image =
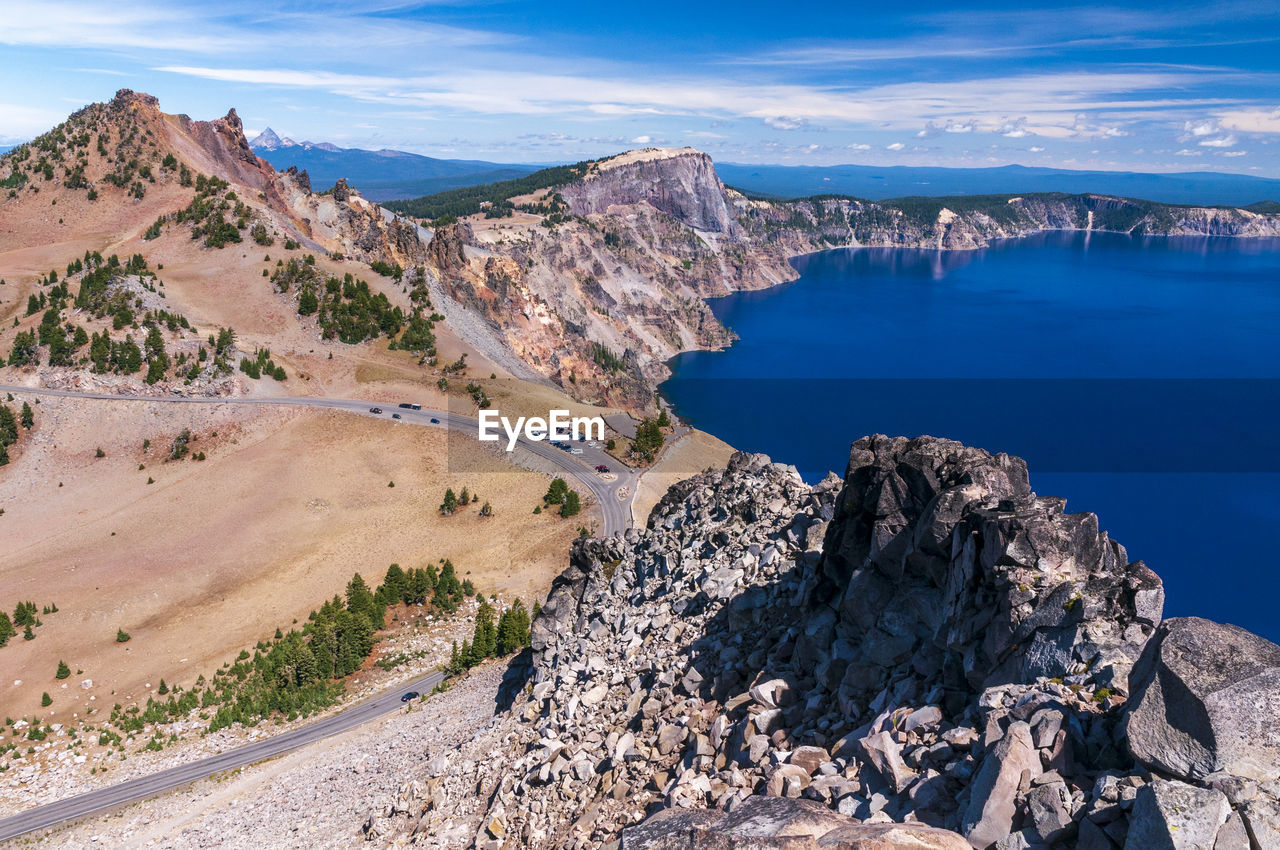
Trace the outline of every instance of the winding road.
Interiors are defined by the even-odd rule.
[[[349,730],[400,708],[402,695],[413,690],[427,695],[443,680],[442,674],[438,672],[405,683],[317,722],[212,756],[44,805],[0,820],[0,842],[12,839],[29,832],[47,828],[151,797],[194,781],[280,755],[305,745]]]
[[[399,709],[402,695],[410,690],[427,694],[444,678],[437,672],[394,687],[314,723],[239,748],[44,805],[0,820],[0,842],[164,793],[191,782],[286,753],[294,749],[343,732]],[[0,392],[103,400],[107,401],[231,405],[300,406],[341,410],[385,419],[390,423],[404,423],[443,428],[475,438],[478,434],[478,420],[444,410],[398,408],[393,402],[307,397],[223,398],[97,394],[0,384]],[[618,462],[600,449],[581,443],[582,455],[572,455],[547,443],[520,439],[519,446],[556,466],[591,492],[602,513],[602,533],[608,537],[629,527],[631,520],[631,505],[639,475],[623,466],[615,481],[607,481],[593,471],[597,464],[616,466]],[[371,413],[372,407],[381,407],[382,414]]]
[[[122,395],[33,388],[16,385],[0,384],[0,392],[112,401],[220,405],[275,406],[298,406],[339,410],[372,416],[371,407],[380,407],[383,412],[377,417],[390,421],[445,428],[475,438],[478,434],[478,419],[447,411],[424,408],[417,410],[399,408],[392,402],[300,396],[216,398],[202,397]],[[610,536],[626,529],[631,524],[631,505],[640,475],[620,463],[601,449],[582,443],[582,455],[572,455],[543,441],[531,441],[522,437],[518,442],[520,447],[560,468],[591,492],[600,507],[602,524],[597,533]],[[617,475],[617,480],[606,481],[593,470],[598,465],[609,466]],[[401,418],[395,421],[392,414],[399,414]],[[619,492],[625,493],[625,498],[619,497]]]

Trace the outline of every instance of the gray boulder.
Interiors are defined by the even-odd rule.
[[[1243,629],[1198,618],[1180,618],[1165,622],[1149,643],[1131,678],[1135,686],[1125,720],[1128,748],[1137,761],[1163,774],[1199,781],[1215,771],[1262,781],[1280,777],[1280,647]]]
[[[1139,788],[1131,812],[1125,850],[1213,850],[1219,830],[1232,812],[1226,796],[1215,789],[1201,788],[1170,780],[1157,780]]]
[[[1024,722],[1014,722],[984,761],[971,787],[971,798],[962,822],[962,831],[973,847],[983,849],[1010,835],[1017,810],[1016,801],[1020,787],[1041,773],[1042,768],[1038,753],[1031,738],[1030,727]]]

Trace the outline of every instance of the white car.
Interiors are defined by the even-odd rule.
[[[585,451],[581,448],[576,446],[570,449],[571,454],[576,455],[582,455]]]

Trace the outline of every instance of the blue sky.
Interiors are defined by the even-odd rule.
[[[1029,7],[1013,3],[712,3],[456,2],[351,4],[320,0],[303,4],[112,2],[0,0],[0,142],[22,141],[60,121],[68,112],[127,87],[157,95],[164,110],[209,119],[236,107],[250,133],[271,125],[280,135],[359,147],[388,147],[445,157],[539,162],[573,160],[645,145],[693,145],[724,161],[820,164],[987,166],[1011,163],[1072,168],[1229,171],[1280,178],[1280,4],[1274,1]]]

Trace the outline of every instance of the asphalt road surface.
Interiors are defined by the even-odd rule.
[[[476,418],[445,411],[425,408],[417,411],[399,408],[396,401],[380,402],[360,400],[307,397],[220,398],[173,396],[146,396],[103,394],[34,388],[0,384],[0,392],[118,401],[215,405],[254,405],[314,407],[341,410],[367,415],[373,406],[383,410],[379,417],[391,421],[447,428],[452,431],[474,437],[478,436],[478,422]],[[610,536],[626,529],[631,524],[631,504],[635,494],[639,475],[599,448],[580,443],[583,454],[573,455],[542,441],[530,441],[522,437],[518,443],[523,449],[548,461],[563,470],[593,495],[601,510],[603,524],[595,533]],[[619,477],[613,481],[606,481],[594,471],[597,465],[606,465]],[[392,414],[399,414],[401,418],[395,421]],[[507,445],[503,436],[501,446]]]
[[[280,755],[302,746],[349,730],[400,708],[402,696],[411,690],[428,695],[443,678],[442,673],[436,672],[397,687],[314,723],[219,754],[44,805],[0,820],[0,841],[5,841],[32,831],[43,829],[154,796],[194,781]]]
[[[299,747],[348,730],[399,708],[401,696],[408,691],[430,692],[443,678],[439,672],[398,686],[382,694],[315,723],[220,754],[45,805],[0,820],[0,841],[138,801],[207,777],[279,755]],[[0,384],[0,392],[135,402],[206,404],[301,406],[344,410],[385,419],[390,423],[404,423],[445,428],[474,437],[478,436],[478,420],[447,411],[427,409],[415,410],[399,408],[396,402],[374,402],[358,400],[303,397],[223,398],[98,394],[33,388]],[[618,467],[617,461],[602,450],[581,442],[582,455],[573,455],[544,442],[519,439],[521,447],[555,465],[591,492],[601,509],[605,537],[623,531],[631,522],[631,505],[639,476],[632,470]],[[593,470],[598,463],[611,467],[619,478],[607,482]],[[380,407],[382,414],[371,414],[371,407]]]

